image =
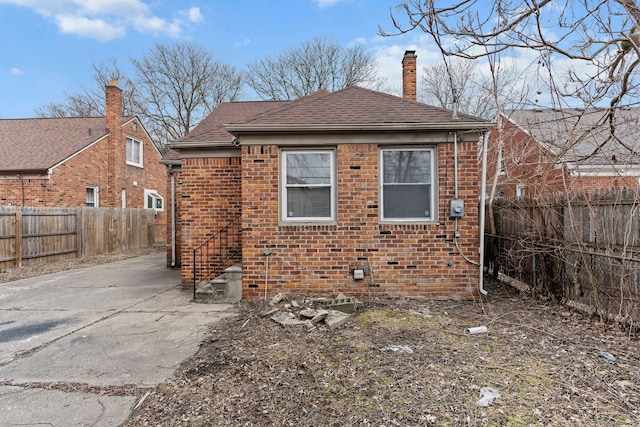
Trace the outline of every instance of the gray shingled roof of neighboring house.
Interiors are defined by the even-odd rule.
[[[530,134],[535,140],[554,154],[558,156],[561,161],[584,165],[612,165],[617,164],[627,165],[640,164],[640,144],[637,136],[640,129],[640,109],[621,108],[616,110],[614,129],[615,138],[611,138],[611,128],[606,117],[606,109],[594,108],[590,109],[536,109],[516,110],[505,112],[505,116],[523,130]]]
[[[18,173],[23,172],[44,172],[107,135],[105,117],[91,117],[87,118],[39,118],[17,119],[0,119],[0,172]],[[131,117],[124,117],[123,123],[131,119]]]

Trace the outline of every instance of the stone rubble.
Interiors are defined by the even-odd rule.
[[[315,330],[318,325],[326,325],[330,330],[334,330],[345,324],[356,310],[357,304],[354,298],[348,298],[340,293],[336,299],[316,298],[306,298],[301,300],[294,298],[289,299],[285,294],[279,293],[269,302],[268,307],[259,315],[262,317],[268,317],[275,322],[283,326],[298,326],[302,325],[307,327],[309,331]],[[348,302],[347,312],[339,310],[331,309],[332,305],[336,300],[340,300],[343,307],[344,301]]]

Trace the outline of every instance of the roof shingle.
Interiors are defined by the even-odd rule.
[[[106,135],[106,121],[104,117],[94,117],[92,118],[42,118],[20,119],[0,119],[0,171],[10,172],[29,171],[45,171]]]

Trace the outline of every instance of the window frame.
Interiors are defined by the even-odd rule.
[[[87,185],[85,188],[85,206],[88,207],[99,207],[99,190],[98,186],[94,185]],[[87,196],[89,191],[92,191],[93,197],[93,204],[89,204],[89,202]]]
[[[143,168],[144,159],[143,158],[143,141],[134,137],[126,136],[126,140],[125,155],[126,164],[129,165]],[[135,162],[135,157],[134,149],[136,143],[138,148],[139,149],[135,150],[139,156],[139,162]],[[131,151],[133,159],[129,160],[129,150],[128,148],[131,141],[132,148]]]
[[[436,147],[430,146],[399,146],[397,147],[380,147],[379,152],[379,219],[381,223],[391,223],[395,224],[402,223],[430,223],[437,222],[439,217],[437,158],[437,151]],[[393,151],[425,151],[430,152],[430,186],[428,196],[430,200],[430,217],[424,217],[400,218],[389,217],[385,217],[384,196],[384,189],[385,185],[384,178],[384,153]]]
[[[499,175],[501,176],[506,175],[506,167],[505,154],[505,150],[504,146],[500,147],[499,154]]]
[[[336,152],[335,148],[321,149],[283,149],[280,153],[280,201],[279,205],[280,213],[280,222],[289,224],[294,223],[335,223],[337,216],[336,199],[337,191],[336,162]],[[288,198],[288,188],[290,188],[287,182],[287,156],[291,154],[330,154],[329,169],[330,184],[323,184],[311,185],[314,187],[330,187],[330,216],[326,217],[289,217],[287,208]],[[309,185],[304,186],[309,188]]]
[[[159,194],[156,190],[150,189],[144,189],[144,209],[152,209],[156,212],[160,212],[164,211],[165,202],[164,197]],[[153,203],[154,206],[150,207],[147,204],[149,197],[152,197]],[[161,202],[161,206],[159,209],[156,205],[159,200]]]

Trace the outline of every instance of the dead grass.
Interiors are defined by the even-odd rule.
[[[129,426],[218,426],[340,426],[344,425],[377,426],[640,426],[640,346],[637,337],[612,325],[604,325],[553,304],[529,299],[498,283],[491,283],[489,297],[478,303],[442,301],[376,300],[366,301],[347,324],[332,332],[324,325],[310,331],[304,326],[283,327],[260,314],[266,308],[260,303],[239,303],[239,317],[212,327],[211,337],[171,380],[157,386],[129,420]],[[476,407],[481,387],[495,388],[502,395],[487,407]],[[468,335],[466,327],[487,325],[487,334]],[[598,354],[603,350],[617,356],[615,364]]]

